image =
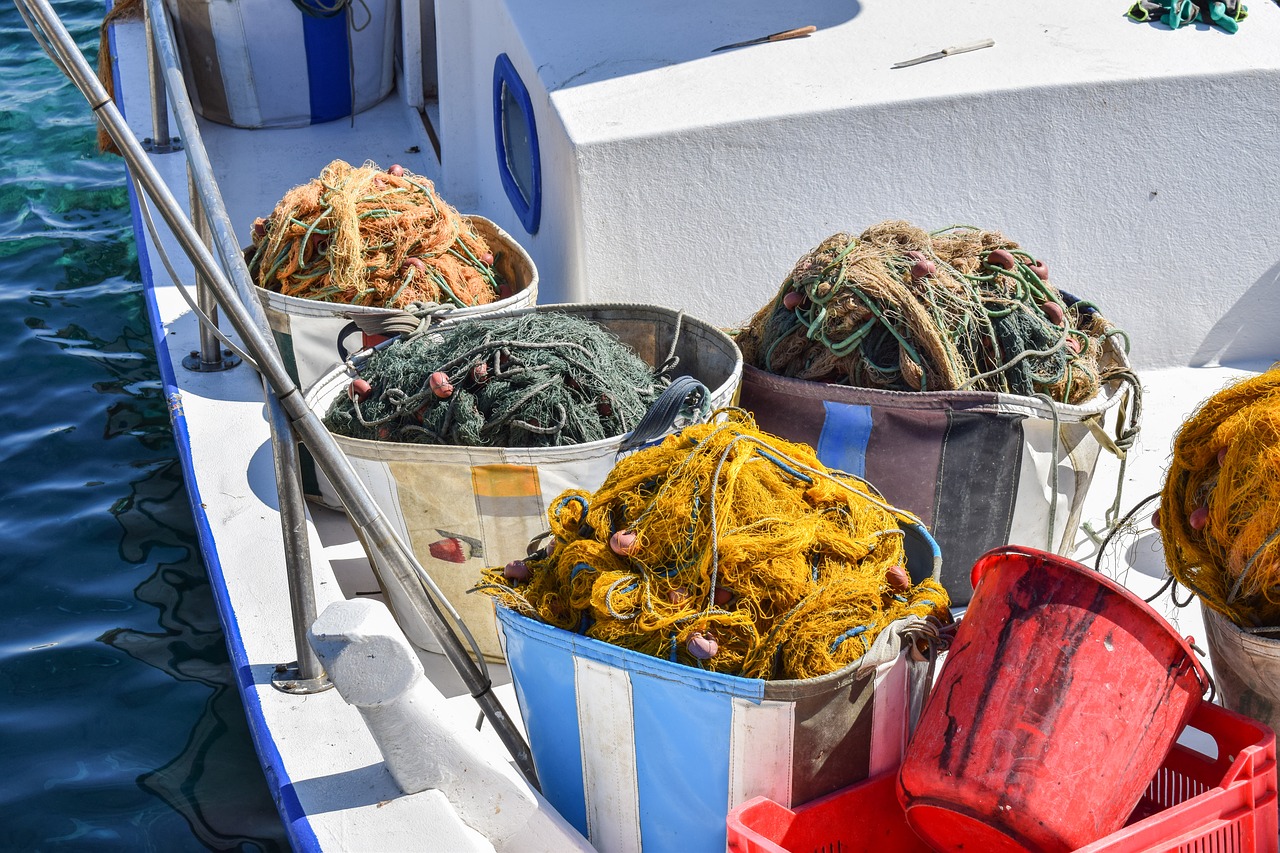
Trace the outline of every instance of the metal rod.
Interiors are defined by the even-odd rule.
[[[255,316],[266,322],[256,298],[241,302],[236,290],[200,240],[182,210],[62,24],[46,0],[14,0],[34,16],[59,65],[85,97],[196,268],[208,277],[226,315],[257,362],[260,371],[277,395],[279,404],[342,500],[352,520],[365,534],[369,543],[420,610],[423,617],[529,783],[537,789],[537,775],[527,743],[501,705],[485,672],[470,658],[423,583],[431,580],[396,534],[317,415],[308,408],[268,335],[255,322]],[[204,150],[194,137],[187,140],[191,153]],[[242,261],[229,267],[248,278]],[[166,68],[166,77],[176,71]]]
[[[199,359],[200,369],[204,371],[216,371],[222,368],[222,345],[214,330],[204,323],[199,323]],[[207,246],[212,245],[212,234],[206,216],[199,189],[196,184],[193,171],[188,163],[188,177],[191,217],[203,242]],[[205,276],[196,273],[196,302],[199,307],[216,327],[218,322],[218,307],[209,282]]]
[[[314,592],[310,547],[299,468],[299,454],[289,422],[273,393],[268,398],[267,405],[274,436],[278,435],[288,440],[278,442],[273,441],[276,477],[285,550],[287,557],[287,574],[297,660],[297,677],[283,682],[281,688],[291,692],[316,692],[329,686],[323,666],[308,640],[308,632],[318,616]],[[299,690],[298,683],[315,688]]]
[[[149,83],[153,133],[151,148],[155,153],[169,153],[175,150],[172,142],[169,125],[169,113],[165,86],[161,82],[161,76],[159,72],[159,60],[153,36],[153,22],[151,10],[147,9],[144,15],[144,26],[146,34],[147,54],[149,73]]]

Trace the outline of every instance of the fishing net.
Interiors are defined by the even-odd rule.
[[[930,579],[912,585],[906,566],[902,524],[919,524],[914,517],[891,506],[862,479],[823,467],[810,448],[759,432],[749,414],[727,409],[721,421],[691,426],[619,461],[598,492],[565,491],[550,508],[551,540],[527,559],[486,571],[480,588],[506,606],[566,630],[684,664],[747,677],[775,679],[809,678],[833,672],[860,658],[887,624],[909,615],[947,614],[948,596],[940,584]]]
[[[341,160],[332,161],[313,181],[290,190],[267,218],[254,221],[252,245],[246,254],[254,280],[259,286],[290,296],[355,305],[409,309],[419,304],[464,307],[487,304],[510,294],[509,285],[495,276],[493,251],[467,220],[438,196],[431,181],[394,165],[386,172],[370,162],[356,169]]]
[[[356,438],[409,443],[523,448],[573,445],[624,435],[633,429],[666,386],[669,363],[652,368],[602,326],[582,318],[556,311],[537,311],[508,316],[474,319],[416,332],[371,352],[346,394],[335,398],[323,421],[332,432]]]
[[[1100,385],[1099,359],[1106,336],[1120,333],[1089,303],[1064,295],[1048,281],[1048,266],[997,232],[959,226],[930,233],[899,220],[873,225],[861,235],[834,234],[800,259],[777,293],[736,336],[746,362],[773,374],[822,382],[900,391],[981,390],[1032,396],[1044,394],[1058,402],[1077,404],[1094,396]]]
[[[1199,595],[1208,606],[1243,627],[1280,627],[1280,370],[1274,365],[1268,372],[1227,387],[1205,402],[1178,431],[1157,517],[1169,570],[1178,581]]]

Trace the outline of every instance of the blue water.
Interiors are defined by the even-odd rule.
[[[0,579],[0,850],[283,850],[287,844],[251,744],[194,534],[147,323],[120,159],[96,153],[94,128],[87,104],[31,39],[14,5],[0,2],[0,212]],[[102,0],[53,2],[82,48],[95,61]]]

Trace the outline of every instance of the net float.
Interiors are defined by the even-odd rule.
[[[354,401],[362,402],[368,399],[372,393],[372,387],[367,381],[361,378],[357,378],[352,381],[348,387],[348,397]]]
[[[481,261],[484,265],[489,266],[493,265],[494,259],[494,255],[490,252],[491,253],[486,253],[481,257]]]
[[[610,549],[616,554],[623,556],[630,556],[639,550],[638,536],[635,532],[623,529],[616,532],[611,535],[609,542]]]
[[[441,371],[437,371],[430,374],[429,381],[429,386],[433,394],[440,399],[448,398],[453,393],[453,387],[449,380],[447,374]]]
[[[686,648],[693,657],[699,660],[708,660],[718,653],[718,643],[713,635],[700,632],[693,632],[686,644]]]
[[[669,591],[667,596],[669,601],[673,604],[679,604],[688,597],[687,589],[683,586]]]
[[[1217,451],[1217,462],[1219,466],[1222,466],[1225,462],[1227,455],[1228,450],[1225,446]]]
[[[910,577],[904,566],[898,564],[889,568],[886,572],[886,581],[890,587],[896,590],[903,591],[909,589],[911,582]]]
[[[993,249],[986,255],[986,263],[1008,270],[1013,270],[1016,264],[1016,260],[1013,254],[1007,250],[1003,249]]]
[[[1065,317],[1065,313],[1062,307],[1054,301],[1046,301],[1040,307],[1042,312],[1047,320],[1054,325],[1062,326]]]
[[[913,280],[918,280],[932,276],[936,273],[936,266],[930,259],[923,259],[914,263],[911,268],[910,273]]]
[[[1049,276],[1047,264],[1043,260],[1036,259],[1029,266],[1033,273],[1042,281],[1047,281]]]
[[[1196,531],[1202,531],[1207,525],[1209,514],[1208,506],[1200,506],[1191,512],[1188,518],[1188,523],[1191,528]]]
[[[527,564],[522,560],[513,560],[505,565],[503,572],[504,577],[510,580],[519,581],[526,580],[530,574],[530,570]]]
[[[1158,508],[1151,516],[1151,525],[1158,530],[1161,528],[1161,512]]]
[[[1078,355],[1082,349],[1080,341],[1074,336],[1068,336],[1066,342],[1067,349],[1068,349],[1074,354]]]
[[[913,280],[917,280],[931,276],[936,272],[936,265],[924,253],[917,251],[907,251],[904,256],[913,263],[910,269],[910,274]]]
[[[794,310],[802,303],[804,299],[803,295],[795,291],[791,291],[784,295],[782,303],[785,309],[790,310]]]
[[[402,177],[405,172],[404,168],[398,164],[393,164],[387,170],[388,174],[397,177]]]
[[[733,597],[733,592],[727,588],[721,587],[717,587],[714,596],[714,601],[717,606],[723,606],[729,603]]]
[[[471,377],[474,382],[479,385],[485,384],[489,379],[489,374],[487,365],[482,362],[474,366],[471,371]]]

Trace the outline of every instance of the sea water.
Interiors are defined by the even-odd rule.
[[[11,2],[0,2],[0,275],[0,727],[0,851],[284,850],[286,842],[251,743],[195,538],[147,324],[121,159],[96,153],[94,124],[86,101],[40,50]],[[93,63],[102,0],[54,0],[54,7]]]

